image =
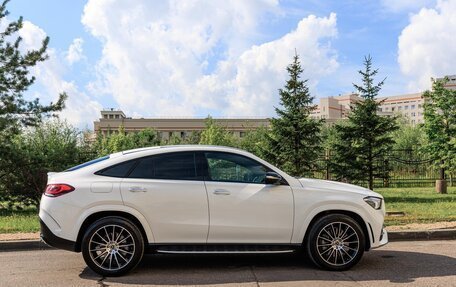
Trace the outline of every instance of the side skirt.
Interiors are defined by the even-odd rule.
[[[150,253],[155,253],[188,254],[244,254],[267,253],[288,253],[296,251],[302,247],[299,243],[295,245],[289,244],[247,244],[149,244],[147,251]]]

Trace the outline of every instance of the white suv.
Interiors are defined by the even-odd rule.
[[[137,265],[145,252],[176,253],[267,253],[290,252],[304,248],[309,258],[317,265],[328,270],[346,270],[358,262],[365,251],[386,244],[388,240],[383,225],[385,210],[382,196],[362,187],[329,181],[295,178],[250,153],[238,149],[213,146],[168,146],[130,150],[103,157],[59,173],[50,173],[46,190],[41,200],[40,213],[42,239],[51,246],[82,253],[87,265],[97,273],[108,276],[122,275]]]

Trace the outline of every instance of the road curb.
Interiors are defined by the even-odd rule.
[[[399,241],[409,241],[432,240],[456,240],[456,229],[443,229],[441,230],[415,231],[400,231],[388,232],[388,238],[390,242]]]
[[[390,242],[405,241],[412,241],[435,240],[456,240],[456,229],[445,229],[443,230],[415,231],[392,231],[388,232],[388,238]],[[20,240],[16,241],[0,241],[0,252],[7,251],[15,251],[38,250],[45,250],[54,249],[54,248],[39,240]]]
[[[17,251],[36,250],[45,250],[52,249],[54,248],[50,246],[43,242],[39,240],[19,240],[15,241],[0,241],[0,252],[7,251]]]

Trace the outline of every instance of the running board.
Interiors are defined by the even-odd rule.
[[[209,244],[207,245],[164,245],[150,246],[154,251],[159,253],[186,254],[202,254],[200,253],[209,254],[237,254],[272,253],[287,253],[294,252],[298,246],[288,245],[238,245],[226,244],[222,245],[214,244]]]

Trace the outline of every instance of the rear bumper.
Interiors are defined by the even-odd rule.
[[[56,248],[70,251],[77,252],[76,247],[76,242],[61,238],[53,234],[52,232],[42,220],[40,219],[41,234],[40,235],[42,241],[51,246]]]

